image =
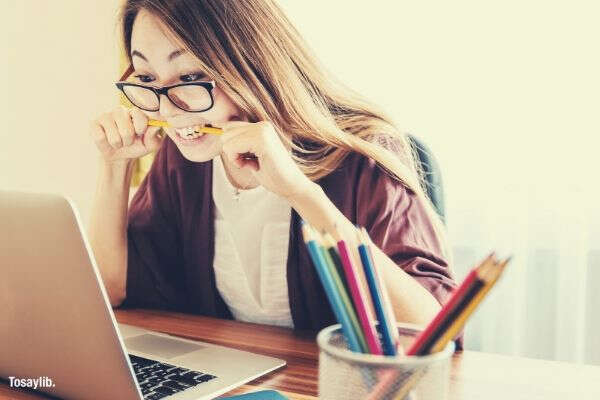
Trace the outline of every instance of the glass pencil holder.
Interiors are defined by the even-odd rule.
[[[446,400],[448,395],[450,376],[451,359],[456,346],[452,340],[442,351],[424,356],[387,356],[357,353],[348,349],[339,324],[322,329],[316,337],[319,348],[319,399],[326,400]],[[401,343],[404,348],[408,348],[420,331],[412,324],[397,324]]]

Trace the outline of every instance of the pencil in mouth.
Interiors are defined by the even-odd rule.
[[[218,134],[222,134],[223,130],[221,128],[215,127],[209,124],[207,124],[203,126],[195,126],[193,130],[197,133],[203,132],[201,133]]]
[[[181,131],[185,130],[185,136],[191,137],[192,136],[206,133],[213,134],[222,134],[223,132],[222,128],[215,127],[209,124],[203,125],[197,125],[181,129],[175,129]],[[150,119],[148,125],[153,126],[168,127],[172,127],[168,122],[159,120],[154,120]]]

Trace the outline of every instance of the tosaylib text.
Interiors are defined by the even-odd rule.
[[[10,387],[21,388],[28,388],[33,389],[54,387],[55,385],[52,380],[52,379],[46,376],[42,377],[34,378],[17,378],[13,376],[9,376],[9,383]]]

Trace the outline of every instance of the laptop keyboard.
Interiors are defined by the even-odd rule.
[[[208,381],[216,377],[212,375],[187,369],[130,354],[129,357],[135,373],[138,382],[145,400],[157,400],[174,394]]]

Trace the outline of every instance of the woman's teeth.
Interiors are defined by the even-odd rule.
[[[175,130],[179,136],[181,138],[185,140],[191,140],[196,139],[204,135],[204,133],[200,132],[199,132],[194,128],[196,127],[190,126],[192,127],[180,128],[175,129]]]

